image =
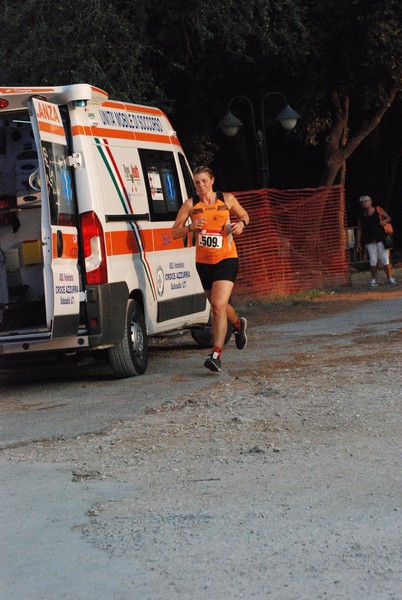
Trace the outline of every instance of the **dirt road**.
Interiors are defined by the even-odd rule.
[[[402,490],[401,459],[402,299],[398,290],[392,293],[329,295],[319,301],[250,312],[249,345],[241,354],[232,345],[226,349],[223,374],[200,374],[203,352],[182,348],[169,355],[154,353],[152,369],[164,368],[170,375],[154,389],[160,399],[130,420],[119,420],[101,431],[3,448],[0,458],[2,533],[1,540],[0,597],[9,600],[206,600],[271,599],[280,600],[329,599],[402,600]]]

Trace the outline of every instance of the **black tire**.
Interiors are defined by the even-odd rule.
[[[122,379],[132,377],[143,374],[146,370],[148,362],[148,340],[146,330],[144,317],[142,309],[138,302],[134,300],[129,300],[127,305],[125,333],[122,340],[117,344],[108,350],[108,358],[116,378]]]
[[[191,328],[191,335],[194,341],[202,348],[211,348],[213,344],[212,343],[212,324],[208,324],[201,328]],[[227,332],[224,343],[226,345],[230,339],[233,333],[233,329],[232,325],[228,322]]]

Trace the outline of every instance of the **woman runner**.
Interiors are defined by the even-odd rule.
[[[229,302],[238,270],[239,261],[236,246],[233,238],[241,234],[249,223],[249,216],[233,194],[213,191],[214,177],[211,169],[205,166],[200,166],[194,170],[193,177],[196,195],[185,202],[180,209],[172,229],[172,235],[174,239],[187,236],[189,231],[196,231],[196,267],[206,295],[211,305],[212,315],[212,332],[213,348],[203,364],[210,371],[221,372],[221,356],[227,330],[228,321],[234,327],[235,342],[238,349],[243,349],[247,343],[247,320],[243,317],[239,317]],[[229,222],[231,210],[239,220],[235,223]],[[191,224],[185,224],[190,218]]]

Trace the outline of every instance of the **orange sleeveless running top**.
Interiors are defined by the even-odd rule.
[[[222,192],[216,192],[217,199],[214,205],[207,205],[200,201],[193,206],[193,217],[202,214],[207,221],[205,229],[196,231],[196,262],[207,264],[215,264],[225,259],[238,257],[236,246],[231,232],[230,223],[230,212],[224,201],[224,197]]]

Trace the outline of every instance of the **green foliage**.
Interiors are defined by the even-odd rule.
[[[297,75],[298,86],[303,86],[304,101],[310,112],[310,118],[305,120],[304,124],[309,141],[315,143],[320,131],[326,131],[331,123],[331,118],[328,111],[328,97],[331,90],[335,89],[341,94],[350,96],[352,113],[369,114],[380,106],[393,82],[401,83],[402,63],[402,28],[400,4],[394,0],[384,1],[380,3],[368,3],[364,0],[341,0],[335,3],[321,0],[316,2],[309,2],[308,16],[311,30],[316,32],[309,56],[309,73],[306,65],[300,65]]]
[[[152,92],[153,75],[151,71],[146,72],[143,67],[146,35],[146,14],[141,1],[112,3],[105,0],[76,0],[72,3],[56,3],[45,0],[3,0],[0,21],[3,34],[0,46],[0,80],[3,85],[56,85],[86,81],[98,86],[121,98],[146,101],[155,96]],[[133,35],[132,24],[134,14],[136,35]]]
[[[48,0],[3,0],[0,20],[2,35],[0,46],[0,84],[5,85],[41,85],[89,82],[108,91],[111,97],[161,106],[171,117],[191,157],[209,159],[214,154],[216,125],[225,112],[230,97],[244,94],[258,105],[266,92],[282,91],[303,116],[299,132],[307,144],[316,144],[332,124],[329,96],[332,89],[350,97],[352,117],[363,116],[379,106],[392,82],[401,83],[402,61],[402,26],[399,0],[384,0],[380,3],[363,0],[230,0],[185,0],[79,0],[55,3]],[[268,112],[277,108],[268,106]]]

